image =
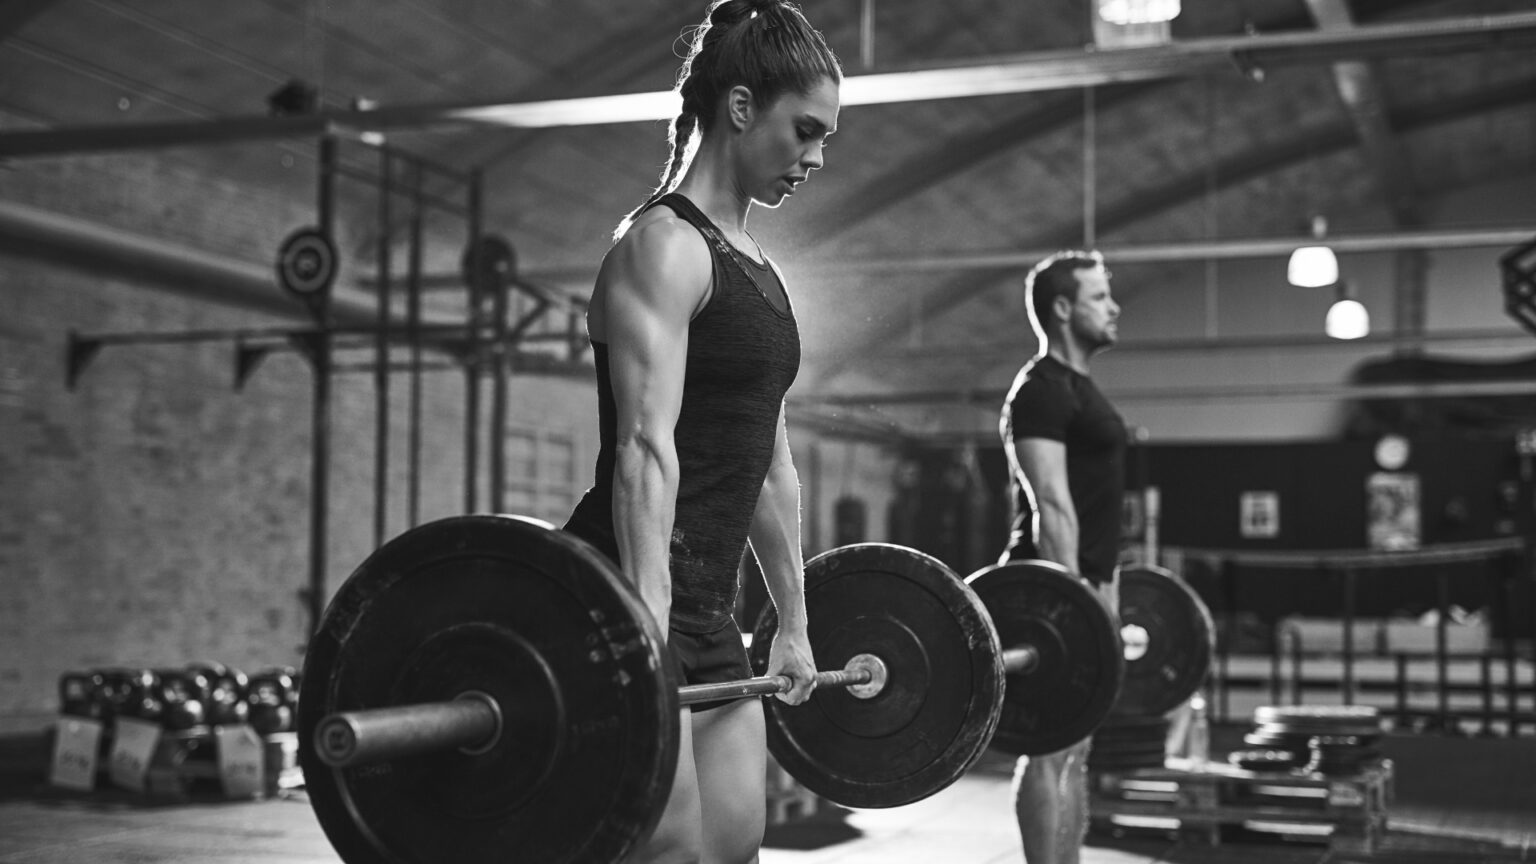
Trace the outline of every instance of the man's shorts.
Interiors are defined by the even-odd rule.
[[[745,679],[753,676],[741,632],[733,619],[718,630],[707,634],[688,633],[673,629],[668,633],[668,649],[680,685],[720,683]],[[695,712],[717,708],[738,700],[728,699],[695,704],[690,707]]]

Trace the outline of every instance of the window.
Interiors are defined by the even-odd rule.
[[[540,518],[558,525],[565,523],[583,489],[578,482],[578,449],[574,435],[567,431],[508,426],[505,440],[504,506],[507,512]]]

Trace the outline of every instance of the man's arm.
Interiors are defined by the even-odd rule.
[[[758,500],[749,531],[751,546],[763,572],[767,589],[778,613],[778,628],[771,648],[767,675],[789,675],[795,682],[795,689],[778,697],[792,704],[798,704],[808,698],[813,687],[815,669],[807,634],[807,618],[804,599],[804,580],[799,518],[799,481],[791,458],[782,406],[773,457]]]
[[[1079,525],[1068,481],[1065,443],[1056,440],[1034,437],[1021,437],[1013,440],[1017,461],[1031,487],[1038,510],[1039,530],[1037,550],[1042,558],[1061,564],[1074,573],[1079,573]]]
[[[614,527],[625,576],[635,585],[666,639],[672,594],[669,560],[679,474],[674,432],[681,405],[690,317],[708,288],[711,270],[708,249],[692,227],[676,219],[657,219],[632,228],[606,259],[598,282],[604,293],[603,311],[609,355],[609,369],[615,398],[617,431],[613,508]]]

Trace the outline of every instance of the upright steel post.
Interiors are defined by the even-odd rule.
[[[1221,692],[1219,705],[1220,719],[1224,722],[1229,719],[1230,699],[1230,657],[1237,624],[1237,565],[1231,558],[1223,557],[1219,565],[1219,575],[1223,590],[1225,605],[1223,613],[1226,624],[1224,638],[1218,640],[1218,655],[1221,680]]]
[[[383,546],[387,526],[388,478],[389,463],[390,345],[392,231],[393,163],[391,151],[386,147],[380,147],[377,271],[377,312],[374,379],[376,409],[374,477],[374,546]]]
[[[1352,566],[1345,565],[1342,570],[1344,588],[1343,647],[1344,658],[1342,678],[1343,704],[1351,706],[1354,702],[1354,653],[1356,573]]]
[[[407,325],[410,356],[410,380],[408,498],[408,523],[412,528],[420,523],[422,428],[422,378],[423,356],[421,340],[423,210],[422,175],[421,165],[417,164],[414,168],[411,181],[412,207],[411,211],[407,285]]]
[[[311,352],[314,375],[312,422],[312,449],[310,575],[308,595],[311,634],[318,631],[327,598],[326,587],[326,557],[328,545],[328,504],[332,348],[330,298],[327,293],[316,310],[319,325]],[[319,141],[318,219],[320,232],[333,237],[337,142],[333,136],[325,135]]]
[[[511,274],[507,274],[507,279],[498,278],[494,284],[493,311],[494,319],[490,347],[492,383],[492,405],[489,435],[490,474],[489,481],[489,506],[493,512],[504,512],[505,460],[505,445],[508,403],[508,380],[511,370],[511,340],[508,322],[510,282]]]
[[[1438,696],[1439,720],[1442,734],[1450,730],[1451,719],[1449,701],[1447,626],[1449,588],[1445,571],[1442,567],[1436,571],[1437,618],[1436,625],[1436,661]]]
[[[464,431],[465,485],[464,509],[465,513],[474,513],[477,507],[479,414],[480,410],[480,366],[482,359],[483,292],[477,275],[479,271],[479,243],[482,227],[481,171],[477,169],[471,173],[468,192],[469,210],[468,283],[469,307],[467,324],[469,329],[465,361],[465,427]]]

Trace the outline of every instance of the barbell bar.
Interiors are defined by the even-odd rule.
[[[582,541],[535,520],[489,515],[446,518],[408,531],[371,555],[338,590],[307,653],[299,711],[300,760],[313,807],[329,839],[348,863],[498,860],[514,847],[523,861],[618,861],[654,827],[675,771],[681,705],[786,692],[788,679],[763,675],[777,620],[770,605],[756,624],[750,654],[756,679],[678,688],[655,621],[610,562]],[[965,581],[930,556],[889,544],[859,544],[819,555],[805,566],[808,634],[815,657],[830,666],[804,706],[767,700],[769,746],[781,765],[811,790],[847,807],[890,807],[921,799],[957,780],[990,744],[1012,752],[1040,753],[1087,736],[1112,705],[1124,666],[1114,616],[1083,580],[1037,561],[987,569]]]
[[[501,706],[487,694],[473,689],[447,701],[334,713],[320,720],[313,737],[320,760],[332,768],[354,767],[456,749],[472,755],[494,747],[503,729]],[[778,675],[679,687],[679,706],[789,693],[794,685],[789,676]],[[873,654],[859,654],[844,669],[816,671],[816,687],[845,687],[857,698],[874,698],[884,687],[888,673],[884,662]],[[1038,652],[1030,646],[1003,651],[1004,671],[1024,673],[1038,664]]]

